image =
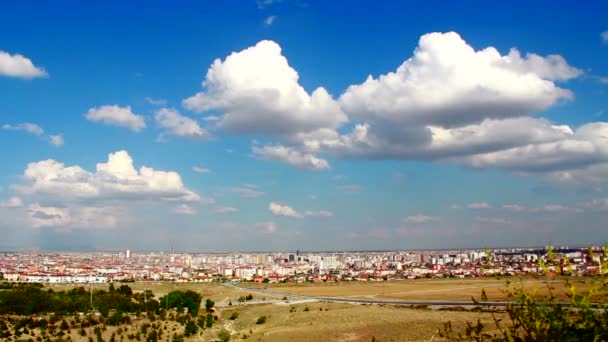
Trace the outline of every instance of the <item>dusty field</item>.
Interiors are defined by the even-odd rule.
[[[418,300],[470,300],[472,296],[478,298],[484,288],[488,296],[488,299],[498,301],[506,299],[506,284],[507,278],[502,279],[488,278],[477,278],[459,279],[449,278],[447,279],[429,279],[401,280],[385,282],[363,282],[357,281],[333,283],[307,284],[241,284],[245,286],[261,287],[287,293],[316,296],[391,299]],[[554,293],[566,300],[567,284],[563,278],[542,279],[529,277],[524,279],[510,278],[511,288],[522,285],[531,293],[546,294],[551,289]],[[589,288],[588,280],[581,278],[569,278],[570,283],[575,285],[578,290]]]
[[[403,308],[387,306],[365,305],[337,304],[315,302],[306,304],[290,305],[266,304],[224,310],[223,317],[228,317],[234,311],[239,312],[239,317],[231,328],[238,332],[234,335],[242,337],[243,333],[249,335],[249,339],[256,341],[370,341],[375,337],[376,341],[423,341],[438,340],[438,329],[442,327],[445,321],[451,320],[455,326],[462,327],[465,321],[475,321],[479,317],[490,323],[490,315],[486,313],[442,311]],[[254,324],[255,320],[265,314],[268,318],[267,324],[259,325]],[[295,312],[290,312],[291,308],[295,308]]]

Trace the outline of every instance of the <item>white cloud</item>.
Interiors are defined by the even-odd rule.
[[[34,65],[30,59],[22,55],[18,54],[12,55],[4,51],[0,51],[0,76],[3,76],[29,79],[39,77],[47,77],[48,75],[44,69]]]
[[[231,192],[240,195],[241,197],[252,198],[256,198],[265,195],[265,193],[261,191],[253,189],[249,187],[233,187],[227,190]]]
[[[608,44],[608,30],[603,32],[600,35],[601,38],[603,43]]]
[[[454,32],[423,34],[411,58],[406,59],[396,70],[347,88],[337,102],[321,86],[309,94],[299,83],[299,75],[282,54],[280,46],[273,41],[262,41],[254,46],[214,61],[208,70],[203,85],[203,91],[183,101],[184,106],[195,111],[206,112],[217,121],[217,127],[233,133],[261,135],[275,140],[264,146],[252,145],[253,154],[264,159],[284,162],[302,169],[319,170],[331,167],[323,155],[329,154],[339,158],[392,159],[446,161],[479,168],[497,167],[510,170],[520,175],[539,175],[545,179],[600,182],[608,167],[608,158],[603,123],[592,123],[574,130],[568,126],[555,124],[546,119],[531,116],[562,101],[572,99],[573,93],[557,84],[580,76],[582,71],[572,66],[560,55],[541,56],[533,53],[522,54],[515,48],[504,55],[492,46],[477,51]],[[355,121],[351,133],[341,133],[349,120],[344,111]]]
[[[104,228],[116,228],[118,221],[116,214],[122,215],[123,209],[116,207],[103,207],[81,206],[80,205],[69,207],[42,206],[38,203],[34,203],[28,207],[27,211],[30,222],[33,227],[50,227],[61,228],[62,230],[81,229]]]
[[[412,123],[446,126],[479,122],[488,118],[503,118],[527,115],[543,110],[560,100],[572,98],[572,93],[555,85],[552,81],[569,79],[580,75],[581,71],[568,65],[561,56],[553,55],[544,58],[532,53],[523,58],[517,50],[512,49],[508,55],[502,56],[493,46],[477,51],[469,45],[455,32],[443,33],[430,33],[422,36],[412,58],[405,61],[396,71],[383,75],[376,79],[370,76],[363,84],[350,86],[339,99],[346,111],[362,118],[399,124]]]
[[[187,204],[183,204],[183,203],[175,206],[174,211],[175,213],[188,215],[192,215],[196,213],[196,212],[192,206]]]
[[[574,208],[562,205],[554,204],[547,204],[542,207],[541,210],[546,212],[557,213],[578,213],[582,212],[582,210],[578,208]]]
[[[475,155],[465,160],[466,163],[474,167],[500,167],[523,173],[532,173],[536,172],[547,173],[562,171],[568,172],[574,169],[579,169],[599,163],[608,163],[608,123],[600,122],[592,122],[584,125],[562,138],[557,140],[526,145],[489,153]],[[567,177],[566,173],[561,176]]]
[[[303,216],[290,207],[286,205],[281,204],[274,202],[270,202],[268,208],[271,213],[276,216],[291,217],[296,218],[300,218]]]
[[[18,131],[22,131],[41,137],[46,133],[43,128],[37,124],[33,123],[25,122],[26,123],[15,124],[17,125],[6,124],[2,125],[2,129],[7,130]],[[57,147],[63,146],[64,142],[62,133],[55,135],[48,135],[46,140],[53,145]]]
[[[97,122],[101,122],[108,125],[124,127],[128,128],[134,132],[138,132],[145,128],[146,124],[143,116],[133,113],[130,106],[122,107],[115,105],[105,105],[89,109],[85,116],[90,121]]]
[[[441,218],[435,216],[431,216],[419,214],[418,215],[408,216],[403,218],[402,221],[405,223],[426,223],[436,221],[437,221]]]
[[[166,106],[167,104],[167,100],[163,99],[158,99],[150,97],[145,97],[146,102],[154,106]]]
[[[22,200],[18,197],[13,196],[8,199],[4,201],[0,201],[0,208],[18,208],[23,206],[23,204]]]
[[[314,170],[325,170],[330,168],[329,163],[325,160],[317,157],[310,153],[304,153],[292,148],[279,145],[275,145],[271,146],[265,146],[261,147],[253,146],[252,150],[254,154],[264,159],[276,161],[284,162],[301,169]]]
[[[277,16],[276,15],[272,15],[265,18],[264,23],[266,26],[271,26],[275,21],[277,18]]]
[[[231,207],[218,207],[214,209],[214,212],[222,214],[226,214],[235,213],[239,211],[237,208]]]
[[[203,84],[205,90],[183,101],[183,105],[190,110],[201,112],[216,110],[223,114],[218,126],[231,132],[241,134],[263,134],[275,137],[288,137],[300,133],[309,133],[324,128],[336,128],[347,121],[347,117],[324,88],[319,87],[310,94],[298,83],[299,75],[288,63],[287,59],[282,55],[280,46],[276,42],[264,40],[247,49],[233,53],[223,60],[216,59],[210,67]]]
[[[193,166],[192,169],[194,172],[199,173],[210,173],[211,171],[207,168],[202,167],[198,166]]]
[[[196,140],[200,140],[208,138],[208,133],[194,120],[184,116],[174,109],[162,108],[156,112],[155,119],[158,126],[164,129],[159,138],[163,140],[165,136],[170,135]]]
[[[304,216],[311,217],[316,217],[325,218],[332,217],[334,216],[333,212],[325,210],[320,210],[318,211],[306,211],[304,212]]]
[[[213,115],[208,115],[210,116],[203,117],[202,120],[208,122],[213,122],[220,121],[221,119],[221,117]]]
[[[53,145],[57,147],[60,147],[64,145],[64,139],[62,134],[57,134],[59,135],[49,135],[49,142]]]
[[[488,209],[492,208],[492,206],[485,202],[481,202],[479,203],[472,203],[467,206],[468,208],[473,209]]]
[[[5,130],[24,131],[35,135],[40,136],[44,134],[44,130],[39,125],[32,123],[25,122],[27,123],[21,123],[16,125],[6,124],[5,124],[1,127]]]
[[[198,194],[184,186],[178,173],[171,171],[159,171],[149,167],[143,166],[138,170],[134,169],[133,160],[126,150],[109,154],[107,163],[98,163],[95,172],[90,172],[78,166],[67,166],[52,159],[37,162],[29,163],[23,175],[24,183],[12,186],[18,193],[24,196],[43,198],[47,201],[65,200],[70,201],[128,200],[147,200],[189,202],[201,202],[201,198]]]

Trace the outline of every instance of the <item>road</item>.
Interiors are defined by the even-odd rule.
[[[249,292],[277,296],[287,298],[288,301],[299,300],[313,300],[325,302],[363,304],[374,304],[397,305],[420,306],[451,307],[474,307],[478,306],[495,307],[504,307],[513,302],[501,301],[480,301],[476,304],[471,301],[448,301],[442,300],[438,301],[426,300],[387,300],[365,299],[342,297],[310,296],[275,291],[264,289],[251,288],[238,286],[233,283],[223,283],[223,285],[239,290]],[[570,303],[564,302],[559,304],[566,307],[571,305]]]

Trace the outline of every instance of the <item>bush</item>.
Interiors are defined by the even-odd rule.
[[[208,313],[206,319],[206,326],[207,328],[211,328],[213,326],[214,320],[213,315],[210,313]]]
[[[237,319],[239,315],[238,312],[233,312],[229,318],[231,320],[235,320]]]
[[[218,333],[218,339],[222,342],[227,342],[229,341],[231,336],[229,332],[227,330],[223,330]]]
[[[185,328],[185,336],[187,337],[193,335],[195,335],[198,331],[198,326],[191,320],[190,320],[186,323]]]
[[[444,323],[443,329],[439,331],[440,336],[452,341],[480,341],[484,340],[497,341],[608,341],[608,305],[602,304],[594,305],[592,295],[601,289],[606,292],[606,285],[601,280],[594,289],[578,292],[569,283],[570,291],[567,295],[569,299],[569,307],[564,307],[548,284],[548,293],[542,297],[534,297],[524,289],[523,284],[513,287],[507,282],[508,287],[507,294],[509,303],[506,308],[507,323],[493,315],[494,324],[499,333],[492,334],[487,332],[485,325],[478,319],[476,323],[466,322],[464,334],[454,332],[451,321]],[[487,297],[484,290],[482,290],[481,300],[486,301]]]
[[[265,316],[261,316],[256,320],[256,324],[262,324],[266,323],[267,319],[267,317]]]

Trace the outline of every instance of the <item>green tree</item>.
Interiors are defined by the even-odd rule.
[[[215,303],[212,300],[208,299],[207,299],[205,303],[205,307],[207,312],[210,312],[212,308],[213,308]]]

